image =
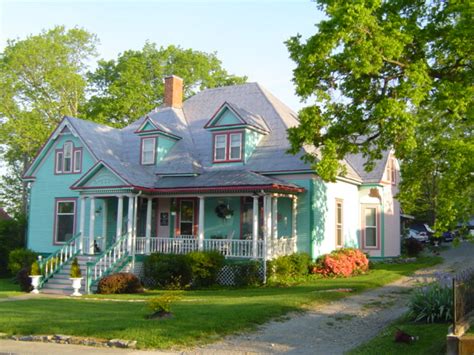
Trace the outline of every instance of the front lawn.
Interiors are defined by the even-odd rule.
[[[146,320],[147,311],[145,302],[117,302],[80,299],[40,299],[5,303],[0,302],[0,332],[11,334],[62,334],[110,339],[117,338],[137,340],[139,347],[168,348],[174,346],[190,346],[213,341],[227,334],[253,329],[258,325],[289,312],[302,310],[306,304],[313,302],[322,303],[345,297],[348,293],[328,292],[318,292],[324,290],[342,288],[352,288],[356,292],[382,286],[416,270],[434,265],[442,261],[439,257],[425,257],[412,264],[377,264],[368,274],[346,279],[324,279],[310,278],[304,283],[290,287],[266,287],[242,289],[226,289],[191,291],[184,292],[182,298],[172,307],[174,316],[164,320]],[[161,291],[154,291],[139,295],[92,295],[99,298],[132,299],[144,300],[148,297],[161,294]]]
[[[415,355],[439,355],[446,354],[446,336],[448,332],[449,323],[436,323],[432,324],[422,323],[415,323],[411,322],[405,318],[402,318],[385,329],[376,337],[364,344],[349,352],[348,355],[394,354]],[[394,334],[398,328],[413,336],[418,336],[419,339],[409,344],[403,343],[398,343],[394,342]]]
[[[21,294],[18,284],[14,284],[11,280],[12,279],[0,279],[0,298],[5,298]]]

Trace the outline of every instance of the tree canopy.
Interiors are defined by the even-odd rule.
[[[429,206],[437,227],[446,228],[472,212],[472,179],[474,151],[472,137],[473,109],[473,77],[474,29],[472,25],[473,2],[464,1],[419,0],[415,1],[397,0],[348,1],[334,0],[317,0],[318,7],[325,12],[326,18],[317,25],[317,33],[304,41],[299,34],[286,42],[291,58],[298,64],[293,74],[297,94],[308,104],[299,112],[300,126],[288,130],[294,154],[304,145],[314,145],[322,155],[318,157],[310,153],[305,155],[306,160],[312,162],[319,175],[326,180],[334,180],[338,172],[338,160],[350,153],[363,153],[367,158],[366,169],[372,169],[374,160],[381,158],[382,151],[393,148],[402,165],[403,182],[400,197],[406,208],[413,210]],[[427,191],[430,182],[434,181],[433,190]]]
[[[163,77],[173,74],[182,77],[184,81],[184,98],[190,97],[198,91],[208,88],[242,83],[246,81],[247,77],[238,77],[227,73],[214,52],[210,54],[190,49],[184,49],[173,45],[157,48],[155,44],[146,43],[141,51],[129,50],[119,55],[117,60],[99,61],[98,69],[88,75],[91,97],[86,105],[84,114],[89,118],[122,126],[134,121],[154,108],[161,105],[164,97],[164,88]]]

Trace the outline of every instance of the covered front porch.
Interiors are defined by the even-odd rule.
[[[147,193],[140,191],[134,193],[117,191],[115,193],[82,191],[80,199],[80,219],[79,223],[80,241],[80,249],[83,254],[102,254],[113,248],[118,241],[124,240],[124,246],[130,255],[147,255],[153,253],[184,254],[194,251],[204,251],[215,250],[221,252],[226,258],[271,259],[281,255],[287,255],[297,251],[297,220],[298,198],[295,192],[257,192],[185,194],[170,195]]]

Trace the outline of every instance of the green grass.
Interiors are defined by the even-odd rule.
[[[396,355],[401,354],[407,355],[412,354],[421,355],[425,354],[430,355],[446,354],[446,337],[448,330],[449,324],[445,323],[425,324],[427,323],[413,323],[405,318],[402,318],[385,329],[376,337],[346,354],[352,355],[368,355],[372,354],[376,355],[381,354],[388,355],[392,354]],[[418,340],[408,344],[404,343],[396,343],[393,336],[398,328],[413,336],[419,336]]]
[[[440,262],[442,258],[422,258],[415,264],[378,264],[368,274],[346,279],[326,279],[310,278],[304,283],[290,287],[266,287],[242,289],[225,289],[190,291],[184,292],[181,299],[172,308],[173,318],[162,320],[145,320],[148,311],[144,302],[114,302],[80,299],[39,299],[4,303],[0,302],[0,332],[11,334],[53,334],[57,333],[80,336],[89,336],[108,339],[117,338],[137,340],[140,348],[149,347],[162,348],[190,346],[213,341],[225,335],[241,331],[254,329],[258,325],[292,311],[301,311],[306,304],[313,302],[321,303],[339,299],[348,295],[347,293],[327,292],[318,292],[324,290],[340,288],[351,288],[358,292],[384,285],[412,272],[417,269],[431,266]],[[99,298],[130,299],[143,300],[163,293],[159,291],[153,291],[138,295],[92,295]]]
[[[11,280],[12,279],[0,279],[0,298],[5,298],[13,296],[20,295],[21,293],[18,284],[14,284]]]

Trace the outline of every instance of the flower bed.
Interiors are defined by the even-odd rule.
[[[312,272],[326,277],[337,276],[347,277],[368,271],[369,267],[369,261],[366,255],[358,249],[348,248],[342,248],[327,254],[323,255],[316,260],[316,262],[312,268]]]

